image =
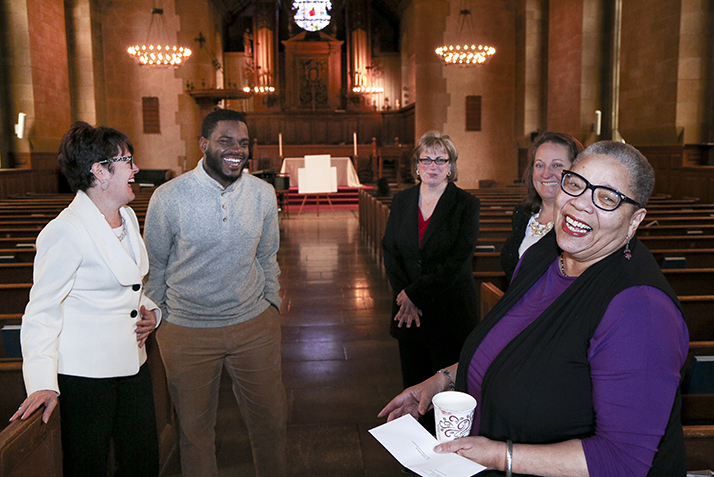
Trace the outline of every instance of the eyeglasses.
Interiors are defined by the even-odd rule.
[[[112,158],[102,161],[98,161],[99,165],[100,164],[119,162],[129,162],[130,168],[133,168],[134,165],[133,160],[133,156],[123,156],[125,157],[120,157]]]
[[[423,158],[419,158],[418,161],[423,165],[428,166],[432,163],[435,163],[440,166],[450,162],[450,159],[448,159],[440,157],[434,158],[425,157]]]
[[[623,202],[627,202],[641,208],[639,203],[623,194],[615,189],[606,186],[594,185],[590,184],[586,179],[578,174],[568,170],[562,171],[561,188],[565,193],[573,197],[579,197],[588,189],[592,189],[592,202],[598,208],[605,211],[613,211],[619,207]]]

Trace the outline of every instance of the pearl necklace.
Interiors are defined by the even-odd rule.
[[[539,211],[532,219],[530,222],[530,227],[531,231],[534,236],[542,236],[549,232],[552,228],[554,224],[553,220],[545,224],[541,224],[537,221],[540,215]]]
[[[569,277],[570,276],[566,274],[564,264],[563,256],[562,252],[559,256],[559,261],[561,274],[565,277]]]

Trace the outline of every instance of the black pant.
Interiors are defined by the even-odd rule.
[[[106,477],[110,444],[113,438],[117,467],[116,476],[157,476],[159,471],[158,442],[151,378],[146,362],[135,376],[111,378],[87,378],[59,374],[60,406],[64,475],[72,477],[81,476]]]
[[[426,341],[421,333],[411,333],[398,339],[404,389],[418,384],[433,376],[438,370],[452,365],[458,362],[461,347],[455,344],[451,346],[440,346]],[[428,412],[418,420],[425,428],[433,434],[435,433],[435,418],[432,410]]]

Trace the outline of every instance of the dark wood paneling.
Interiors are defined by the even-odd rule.
[[[298,113],[251,112],[246,114],[250,133],[261,145],[278,144],[278,135],[282,133],[283,145],[322,144],[352,144],[353,133],[357,132],[359,145],[369,144],[375,137],[379,145],[393,143],[395,137],[399,137],[400,143],[414,143],[414,107],[408,107],[398,111],[376,112],[340,112]]]
[[[0,199],[4,199],[11,196],[22,195],[29,192],[42,193],[54,193],[58,191],[58,175],[59,173],[56,153],[33,153],[30,157],[31,168],[15,169],[0,169]]]
[[[702,203],[710,203],[714,201],[714,166],[683,166],[684,160],[684,146],[636,146],[647,158],[655,170],[655,193],[669,195],[674,198],[691,197],[698,197]]]

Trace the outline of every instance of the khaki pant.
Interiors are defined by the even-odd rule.
[[[178,414],[180,433],[180,446],[182,473],[187,477],[215,477],[217,473],[215,442],[215,430],[220,378],[223,366],[233,380],[233,390],[249,432],[257,477],[278,477],[286,475],[286,447],[287,403],[281,368],[281,337],[279,311],[271,305],[265,312],[247,322],[219,328],[187,328],[164,321],[157,331],[157,340],[166,370],[170,394]]]

